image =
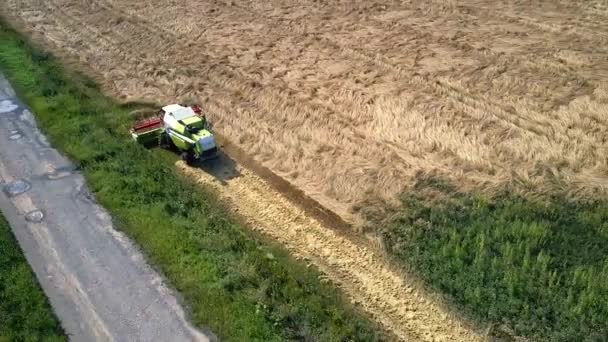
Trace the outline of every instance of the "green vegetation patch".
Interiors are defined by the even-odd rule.
[[[391,253],[412,267],[434,288],[445,294],[471,316],[484,323],[491,322],[508,326],[517,334],[550,341],[608,341],[608,204],[605,200],[589,203],[572,202],[560,197],[536,201],[506,193],[489,201],[483,196],[457,193],[444,183],[431,180],[420,183],[414,194],[403,196],[404,209],[382,233]],[[426,205],[422,194],[430,191],[447,195],[440,204]]]
[[[8,224],[0,214],[0,341],[68,341],[32,271],[16,241]]]
[[[0,65],[20,95],[33,109],[41,127],[54,145],[67,154],[83,171],[97,199],[111,212],[118,226],[139,244],[151,262],[157,266],[184,297],[196,325],[208,327],[223,339],[240,341],[263,340],[369,341],[383,338],[375,327],[342,299],[341,293],[330,285],[320,283],[317,272],[290,258],[284,250],[273,244],[261,242],[259,237],[235,221],[221,205],[213,193],[189,182],[178,174],[173,165],[174,159],[146,150],[131,141],[127,131],[133,119],[127,115],[128,108],[118,106],[103,95],[95,84],[81,75],[64,70],[57,61],[47,54],[33,47],[5,24],[0,24]]]

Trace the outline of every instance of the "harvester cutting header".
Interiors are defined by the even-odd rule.
[[[217,156],[217,148],[214,136],[211,131],[210,126],[200,107],[196,105],[190,107],[178,104],[173,104],[161,108],[157,113],[157,115],[137,122],[130,131],[134,140],[147,146],[160,146],[176,150],[180,152],[182,158],[186,163],[191,164],[198,160],[205,160],[213,158]]]

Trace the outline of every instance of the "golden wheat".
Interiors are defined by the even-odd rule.
[[[415,1],[410,4],[382,4],[378,2],[320,3],[305,1],[234,1],[223,4],[191,0],[175,4],[163,1],[97,0],[89,4],[77,0],[28,1],[5,4],[3,11],[38,40],[97,74],[108,89],[123,98],[173,102],[187,97],[201,99],[220,132],[260,162],[348,220],[360,222],[353,208],[376,201],[395,205],[395,199],[420,174],[436,173],[449,178],[464,189],[484,189],[491,192],[508,184],[523,192],[563,190],[582,198],[608,191],[608,143],[608,66],[605,41],[608,34],[606,7],[599,3],[544,3],[538,8],[526,7],[525,16],[516,8],[487,1]]]

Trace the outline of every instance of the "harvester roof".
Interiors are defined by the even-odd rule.
[[[165,113],[169,113],[170,114],[177,120],[183,120],[188,118],[197,116],[193,109],[189,107],[185,107],[178,104],[173,104],[163,107],[162,109]]]

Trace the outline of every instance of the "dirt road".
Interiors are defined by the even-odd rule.
[[[0,189],[0,209],[8,220],[29,262],[32,266],[67,334],[75,341],[209,341],[213,336],[200,333],[189,324],[181,307],[172,291],[166,287],[161,277],[147,265],[141,253],[124,235],[113,228],[110,215],[97,204],[85,185],[83,176],[74,170],[74,166],[49,145],[38,129],[32,115],[15,96],[6,80],[0,74]]]

